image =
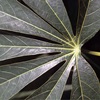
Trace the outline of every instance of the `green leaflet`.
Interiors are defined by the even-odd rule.
[[[73,87],[71,96],[71,100],[99,100],[100,98],[100,85],[99,81],[96,76],[96,75],[91,67],[87,61],[81,56],[80,56],[77,63],[79,63],[75,66],[73,76],[73,81],[72,83]]]
[[[60,43],[62,41],[66,43],[67,42],[63,40],[65,40],[64,37],[55,30],[49,25],[40,18],[34,13],[24,6],[15,0],[1,0],[0,3],[0,29],[7,30],[9,30],[22,33],[27,34],[31,34],[32,36],[32,34],[37,36],[44,37],[46,36],[46,38],[50,38],[55,41],[56,39],[59,40]]]
[[[56,72],[55,73],[45,84],[35,91],[34,90],[33,95],[32,93],[30,98],[30,96],[25,100],[38,100],[36,99],[40,100],[42,99],[43,100],[60,100],[63,93],[66,82],[70,73],[70,71],[73,65],[74,65],[74,60],[76,60],[72,57],[67,57],[67,60],[63,66]]]
[[[39,15],[53,26],[58,30],[68,39],[72,39],[70,36],[74,37],[73,36],[73,35],[69,19],[62,1],[60,0],[54,0],[56,1],[52,0],[39,0],[41,1],[37,0],[23,0],[27,5],[31,7],[33,11],[34,11]]]
[[[29,55],[44,54],[48,53],[61,52],[67,52],[65,53],[69,52],[72,52],[72,49],[66,46],[66,48],[65,48],[61,45],[54,44],[46,42],[45,42],[38,40],[33,39],[20,36],[15,36],[3,35],[4,34],[0,35],[0,45],[1,43],[0,48],[0,61],[1,61],[17,57],[27,56]]]
[[[77,33],[79,37],[78,42],[80,41],[80,43],[84,44],[85,42],[92,38],[95,34],[97,32],[100,30],[100,1],[98,0],[83,0],[85,1],[81,0],[78,0],[79,4],[78,18],[77,21],[77,26],[76,30],[77,28]]]
[[[68,55],[62,54],[59,55],[58,55],[51,57],[53,56],[47,57],[49,56],[43,57],[38,59],[25,62],[12,64],[8,65],[1,66],[0,69],[0,91],[1,89],[0,94],[0,98],[1,100],[5,100],[9,99],[17,93],[28,84],[40,76],[47,71],[55,66],[60,62],[64,61],[66,58],[66,56],[72,55],[70,54],[66,54]]]

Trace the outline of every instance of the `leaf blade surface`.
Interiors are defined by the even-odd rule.
[[[79,57],[81,58],[79,58],[77,67],[74,69],[73,78],[72,87],[73,85],[72,89],[73,87],[71,95],[71,100],[99,100],[100,98],[100,94],[99,96],[100,92],[100,85],[96,75],[94,71],[86,60],[81,56]]]

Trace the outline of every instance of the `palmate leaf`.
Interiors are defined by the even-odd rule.
[[[81,55],[81,46],[95,34],[100,28],[100,24],[99,17],[100,9],[99,11],[100,5],[99,0],[83,0],[85,1],[79,0],[79,9],[77,23],[77,33],[74,37],[72,30],[70,22],[65,8],[62,0],[22,0],[27,6],[24,5],[19,2],[21,0],[0,0],[0,57],[0,100],[8,100],[12,98],[16,94],[27,85],[45,73],[52,68],[56,66],[60,63],[64,61],[66,62],[51,76],[51,78],[27,98],[27,100],[42,99],[47,99],[51,100],[55,99],[60,100],[67,80],[74,63],[73,83],[72,84],[73,87],[72,92],[71,99],[77,99],[82,100],[89,99],[100,99],[99,92],[100,94],[100,87],[99,82],[91,67],[85,59]],[[24,60],[20,60],[23,58],[28,58]],[[93,80],[90,79],[92,74]],[[31,56],[31,60],[27,59]],[[4,63],[8,61],[12,63]],[[12,61],[17,58],[17,61]]]

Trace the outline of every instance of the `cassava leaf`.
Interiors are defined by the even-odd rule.
[[[62,96],[66,82],[69,76],[72,66],[72,61],[75,65],[73,75],[72,92],[71,99],[76,100],[78,99],[81,100],[91,99],[98,100],[100,99],[100,85],[96,76],[93,70],[86,60],[81,56],[81,46],[88,40],[95,35],[100,28],[100,0],[79,0],[79,6],[77,22],[77,29],[76,36],[73,34],[69,18],[63,3],[62,0],[22,0],[26,4],[25,5],[20,2],[21,0],[4,0],[0,0],[0,100],[9,100],[27,85],[32,82],[39,77],[65,60],[65,63],[52,75],[50,79],[36,90],[34,90],[35,92],[28,97],[27,100],[42,99],[47,99],[51,100],[55,99],[60,100]],[[14,59],[18,59],[18,61],[13,61]],[[24,60],[20,58],[28,58]],[[31,55],[31,61],[29,58]],[[35,58],[33,57],[38,56]],[[6,61],[11,61],[9,62]]]
[[[79,39],[81,40],[78,40],[82,43],[86,42],[88,40],[93,37],[96,33],[97,32],[100,30],[100,1],[98,0],[78,0],[79,4],[78,18],[77,23],[77,29],[76,27],[77,31],[78,35],[79,33]]]
[[[25,62],[12,64],[8,65],[1,66],[0,69],[0,100],[5,100],[9,99],[8,100],[17,93],[28,84],[40,76],[47,71],[55,66],[60,62],[64,61],[67,58],[65,57],[72,55],[70,54],[66,54],[68,55],[63,54],[59,54],[59,55],[47,57],[48,56],[37,59]]]
[[[43,100],[47,99],[45,100],[60,100],[65,86],[67,80],[71,69],[74,64],[74,60],[76,60],[72,57],[68,57],[67,60],[63,66],[61,66],[61,68],[56,72],[55,73],[47,82],[32,94],[31,93],[31,97],[30,95],[26,100],[41,100],[42,99]]]
[[[33,12],[34,11],[44,19],[58,30],[68,39],[70,38],[70,36],[71,34],[73,38],[73,36],[72,31],[70,23],[66,10],[62,1],[63,0],[23,0],[26,4],[27,5],[32,8]]]
[[[0,0],[0,29],[4,30],[8,30],[22,33],[27,34],[31,34],[31,35],[33,34],[37,36],[43,37],[47,37],[46,38],[56,41],[54,40],[58,41],[57,40],[61,43],[61,41],[62,41],[66,43],[66,41],[64,41],[65,39],[61,34],[54,29],[48,24],[40,18],[33,12],[24,6],[16,0]]]
[[[96,75],[91,67],[87,61],[81,56],[80,56],[77,63],[79,63],[75,66],[73,76],[73,81],[72,83],[73,87],[72,91],[71,100],[99,100],[100,98],[100,86],[99,81],[96,76]]]
[[[64,52],[68,51],[70,52],[71,50],[68,46],[68,50],[67,47],[65,49],[63,46],[59,45],[55,44],[57,45],[51,43],[45,42],[38,40],[33,39],[20,36],[16,36],[6,35],[1,34],[0,37],[0,61],[1,61],[17,57],[25,56],[29,55],[44,54],[49,53],[60,52]]]

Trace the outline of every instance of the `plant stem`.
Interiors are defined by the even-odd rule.
[[[83,49],[82,51],[85,53],[96,56],[100,56],[100,52],[96,51],[94,51]]]

